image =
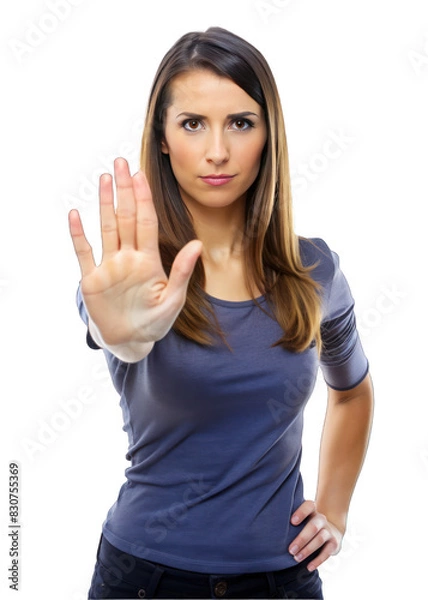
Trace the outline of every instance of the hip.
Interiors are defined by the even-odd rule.
[[[309,572],[306,567],[313,555],[298,565],[277,571],[263,571],[251,573],[222,574],[218,573],[201,573],[174,568],[142,559],[122,551],[111,544],[102,535],[97,552],[97,559],[88,598],[92,600],[103,598],[230,598],[293,598],[322,599],[322,584],[318,571]]]

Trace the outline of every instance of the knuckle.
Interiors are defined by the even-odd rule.
[[[317,520],[313,520],[311,523],[311,532],[313,536],[314,536],[319,533],[322,529],[321,525]]]
[[[115,223],[109,222],[105,222],[103,223],[102,224],[101,229],[103,233],[111,233],[116,231],[116,227]]]
[[[325,515],[321,513],[318,513],[317,516],[317,521],[322,525],[320,526],[325,527],[327,524],[327,519]]]
[[[142,227],[148,228],[157,226],[158,222],[156,218],[154,216],[153,218],[149,217],[144,217],[138,214],[137,219],[137,224]]]
[[[129,208],[121,207],[117,209],[117,217],[120,219],[131,219],[135,218],[135,209],[131,208]]]
[[[331,539],[331,536],[329,532],[325,529],[321,529],[320,534],[322,541],[325,543]]]
[[[84,248],[80,248],[76,250],[76,254],[80,257],[83,258],[87,257],[91,255],[91,251],[90,248],[86,247]]]

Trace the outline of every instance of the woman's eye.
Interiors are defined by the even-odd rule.
[[[191,131],[198,131],[200,127],[200,123],[198,120],[194,119],[189,119],[183,122],[183,126],[186,130]]]
[[[236,130],[243,131],[248,129],[255,126],[254,125],[251,121],[250,121],[246,119],[238,119],[234,121],[234,127]]]
[[[231,129],[238,131],[244,131],[254,127],[254,123],[247,119],[235,119],[231,125]],[[197,119],[187,119],[182,123],[182,127],[186,130],[191,132],[195,132],[199,131],[203,129],[203,124]]]

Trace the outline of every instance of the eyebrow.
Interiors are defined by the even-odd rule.
[[[237,119],[246,117],[250,116],[254,116],[260,118],[259,114],[249,111],[243,111],[243,112],[228,114],[227,117],[229,119]],[[176,116],[176,119],[183,116],[188,116],[186,117],[199,120],[203,120],[208,118],[207,116],[195,113],[183,112]]]

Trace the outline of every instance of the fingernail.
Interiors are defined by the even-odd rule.
[[[311,564],[307,566],[308,571],[312,572],[313,571],[314,571],[316,567],[313,565]]]
[[[294,556],[294,559],[299,562],[303,559],[303,554],[298,554]]]
[[[293,556],[294,555],[298,552],[299,548],[297,545],[295,545],[290,548],[290,552]]]
[[[299,518],[298,516],[294,516],[292,519],[292,523],[294,524],[298,524],[299,522]]]

